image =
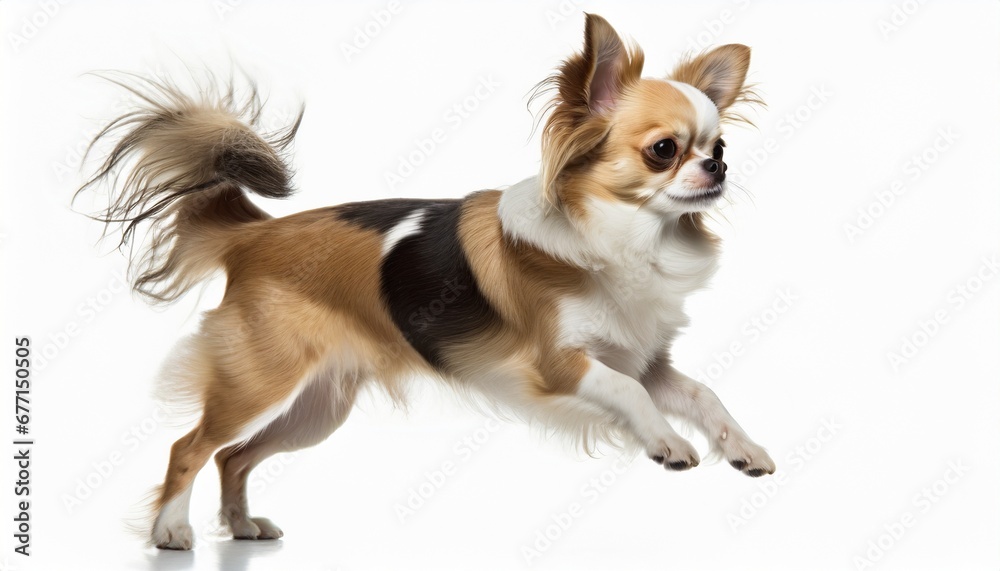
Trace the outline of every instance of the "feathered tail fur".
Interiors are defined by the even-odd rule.
[[[270,217],[247,198],[246,191],[270,198],[285,198],[292,193],[290,182],[291,173],[281,154],[292,141],[302,119],[301,109],[292,125],[271,134],[257,133],[263,106],[256,87],[251,83],[241,103],[232,82],[223,89],[204,89],[198,98],[187,95],[174,85],[138,76],[102,76],[130,91],[142,102],[140,107],[115,119],[95,136],[88,153],[98,141],[110,137],[118,139],[96,174],[79,189],[76,195],[105,181],[112,187],[108,207],[93,218],[105,222],[108,228],[121,228],[120,248],[130,244],[133,249],[130,266],[133,288],[152,302],[169,303],[222,267],[233,230],[244,224]],[[135,244],[136,229],[148,222],[149,245]]]

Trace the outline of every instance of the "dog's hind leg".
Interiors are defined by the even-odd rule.
[[[293,340],[291,335],[274,335],[274,328],[265,321],[256,327],[241,329],[232,318],[237,312],[225,309],[210,312],[194,343],[199,352],[186,363],[189,374],[198,379],[198,391],[203,410],[199,424],[172,446],[167,474],[155,507],[156,515],[152,531],[152,541],[157,547],[169,549],[191,549],[194,536],[187,520],[191,487],[196,475],[216,451],[225,446],[244,441],[268,425],[294,403],[317,363],[316,351]]]
[[[215,459],[220,473],[222,492],[222,515],[236,539],[274,539],[282,537],[283,532],[267,518],[250,516],[247,494],[248,478],[253,469],[269,456],[315,445],[323,441],[343,423],[353,406],[359,382],[352,377],[340,378],[321,377],[310,381],[287,411],[245,442],[226,447],[217,453]]]
[[[188,512],[191,490],[194,478],[216,450],[240,438],[255,423],[271,414],[275,407],[275,401],[259,398],[228,398],[221,396],[207,400],[201,421],[195,429],[173,444],[167,474],[157,504],[157,513],[152,532],[152,541],[158,547],[168,549],[190,549],[193,544],[193,533],[188,521]],[[296,388],[296,383],[286,382],[283,397],[292,397]],[[281,376],[276,375],[269,378],[272,383],[281,383]]]

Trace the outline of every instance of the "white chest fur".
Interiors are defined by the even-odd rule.
[[[686,296],[705,285],[715,271],[716,256],[678,232],[677,220],[627,205],[595,202],[590,209],[593,215],[584,226],[578,227],[559,214],[543,214],[534,179],[528,179],[504,192],[500,206],[500,216],[506,232],[528,241],[561,259],[587,269],[592,282],[585,294],[564,299],[560,307],[560,344],[585,348],[594,356],[623,373],[637,377],[688,321],[683,307]]]
[[[680,328],[689,323],[684,310],[684,302],[687,295],[702,287],[710,277],[715,268],[714,257],[687,256],[688,252],[665,246],[659,257],[662,261],[640,266],[624,267],[607,266],[600,271],[592,272],[593,286],[587,295],[565,299],[560,307],[561,343],[587,348],[589,352],[613,368],[634,377],[669,344]]]

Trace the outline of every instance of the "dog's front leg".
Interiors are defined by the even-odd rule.
[[[766,474],[773,474],[776,468],[775,464],[764,448],[753,442],[727,410],[713,390],[673,368],[666,358],[661,358],[642,376],[641,381],[659,410],[664,413],[676,415],[692,423],[704,433],[714,450],[718,450],[732,466],[750,476],[757,477]]]
[[[685,470],[698,465],[700,460],[697,452],[691,444],[675,432],[651,400],[650,395],[638,381],[613,369],[594,359],[588,359],[587,368],[576,387],[576,395],[615,415],[627,430],[644,445],[648,456],[671,470]]]

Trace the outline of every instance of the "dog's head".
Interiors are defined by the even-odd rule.
[[[681,63],[664,79],[641,78],[644,56],[637,46],[627,47],[609,23],[599,16],[587,14],[583,51],[568,59],[546,84],[557,90],[543,135],[542,188],[548,202],[575,216],[585,217],[593,200],[615,201],[665,214],[704,211],[726,192],[726,168],[720,122],[735,102],[753,97],[745,85],[751,50],[744,45],[724,45]]]

